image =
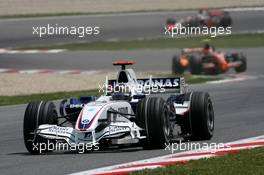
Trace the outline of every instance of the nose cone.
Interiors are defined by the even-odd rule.
[[[93,127],[97,120],[98,116],[102,108],[102,106],[98,105],[100,106],[85,105],[81,112],[80,113],[78,119],[76,123],[76,127],[75,128],[81,131],[87,131],[89,129],[96,129]]]

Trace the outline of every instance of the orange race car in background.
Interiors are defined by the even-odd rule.
[[[228,11],[224,11],[219,9],[210,9],[212,10],[206,9],[200,9],[197,14],[192,16],[188,16],[184,18],[176,20],[177,19],[171,18],[167,19],[166,26],[167,29],[171,30],[176,27],[180,24],[185,27],[189,26],[190,27],[202,27],[204,26],[209,28],[212,27],[222,27],[226,28],[231,26],[233,22],[232,23],[232,19]]]
[[[208,45],[210,44],[204,44],[206,45],[202,48],[186,48],[182,50],[182,52],[181,56],[175,55],[173,56],[172,61],[172,73],[181,74],[186,70],[188,70],[193,74],[218,74],[226,72],[232,68],[234,68],[237,73],[238,73],[246,71],[247,67],[247,63],[246,56],[242,53],[235,53],[227,54],[223,52],[221,52],[215,51],[215,47]]]

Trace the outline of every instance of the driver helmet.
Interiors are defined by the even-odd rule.
[[[111,94],[112,98],[112,100],[128,100],[128,101],[132,99],[131,95],[131,91],[130,91],[129,87],[125,86],[127,85],[119,84],[121,85],[116,86],[113,93]]]

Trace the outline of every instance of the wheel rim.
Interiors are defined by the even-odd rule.
[[[163,120],[163,127],[164,135],[166,139],[167,142],[170,132],[170,124],[168,116],[168,112],[166,108],[166,106],[164,106],[163,118],[162,116]]]
[[[214,127],[214,115],[212,105],[210,101],[209,100],[207,107],[207,121],[209,130],[212,132]]]

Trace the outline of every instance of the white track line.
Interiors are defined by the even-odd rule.
[[[48,50],[44,49],[32,49],[20,50],[12,49],[0,48],[0,54],[29,54],[44,53],[58,53],[66,51],[65,49],[46,49]]]
[[[224,8],[224,10],[232,12],[240,11],[244,12],[242,11],[264,11],[264,7],[240,7],[242,8],[239,7],[237,8]]]

